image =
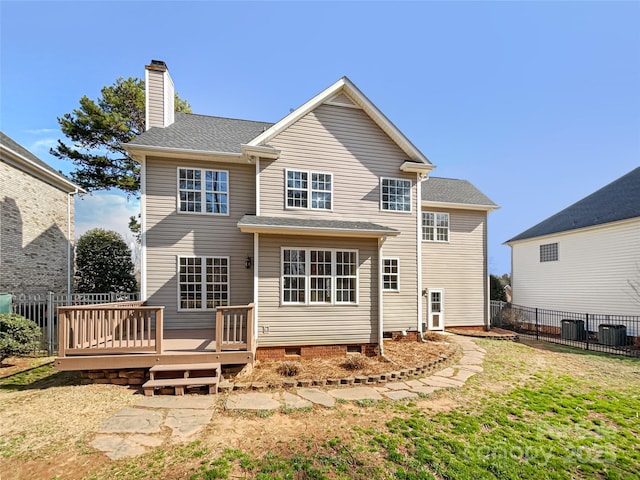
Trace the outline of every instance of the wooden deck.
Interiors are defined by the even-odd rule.
[[[253,305],[226,307],[219,307],[212,321],[212,329],[163,329],[163,307],[148,306],[139,301],[125,304],[118,304],[60,307],[58,312],[60,348],[55,363],[57,370],[86,370],[144,368],[160,365],[187,364],[192,363],[245,364],[254,362],[256,344],[254,336]]]

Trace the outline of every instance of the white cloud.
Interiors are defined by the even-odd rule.
[[[113,230],[121,234],[125,240],[129,245],[133,240],[133,236],[128,228],[129,218],[138,215],[140,208],[139,201],[133,198],[127,199],[126,195],[112,192],[99,192],[78,196],[75,201],[75,235],[76,239],[88,231],[94,228],[102,228],[108,230]]]
[[[58,138],[48,137],[35,141],[26,147],[30,152],[39,157],[49,153],[50,148],[56,147]]]

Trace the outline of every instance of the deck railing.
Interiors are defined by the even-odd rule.
[[[241,306],[228,306],[216,308],[216,352],[227,350],[245,350],[255,352],[254,331],[254,303]]]
[[[163,354],[163,320],[164,306],[146,306],[140,300],[106,304],[81,305],[58,307],[59,327],[59,356],[152,353]],[[249,305],[217,307],[215,319],[215,352],[246,350],[255,353],[254,304]]]
[[[91,355],[137,353],[152,353],[161,354],[163,350],[163,306],[145,306],[143,302],[135,301],[107,304],[67,306],[58,308],[59,328],[59,356],[63,357],[67,355]]]

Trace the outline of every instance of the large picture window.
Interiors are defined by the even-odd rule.
[[[224,215],[228,215],[228,172],[220,170],[197,169],[189,168],[178,168],[178,180],[179,200],[178,211],[184,213],[200,213]]]
[[[229,302],[229,257],[179,257],[178,262],[179,292],[179,310],[212,310],[219,306],[227,306]]]
[[[286,204],[288,208],[305,208],[325,210],[332,210],[332,174],[328,173],[288,170],[286,172]]]
[[[282,253],[282,288],[281,294],[282,302],[286,304],[314,304],[319,303],[326,304],[357,303],[357,274],[358,256],[357,251],[351,250],[319,249],[307,248],[303,249],[293,248],[283,248]]]
[[[409,180],[389,178],[381,178],[381,210],[390,211],[411,212],[411,181]]]
[[[422,237],[423,241],[448,242],[449,240],[449,213],[427,212],[422,212]]]

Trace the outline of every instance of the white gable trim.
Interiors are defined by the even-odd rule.
[[[427,158],[355,85],[347,77],[343,77],[282,119],[247,144],[249,146],[258,146],[263,145],[278,134],[325,102],[329,101],[336,95],[343,91],[357,105],[397,144],[410,159],[431,166],[431,162]]]

